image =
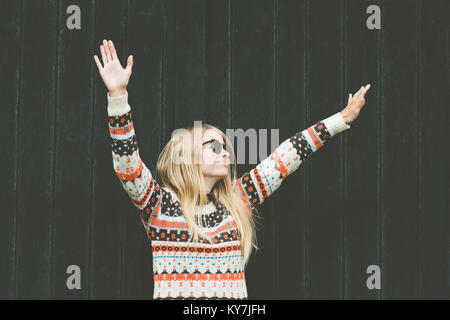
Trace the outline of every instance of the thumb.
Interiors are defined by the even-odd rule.
[[[131,54],[128,58],[127,62],[127,66],[126,69],[131,71],[133,64],[133,57]]]

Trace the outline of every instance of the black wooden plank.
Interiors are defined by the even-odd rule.
[[[344,135],[349,134],[345,132],[332,138],[305,163],[307,169],[307,206],[306,213],[308,222],[307,229],[307,297],[314,299],[338,299],[343,298],[343,217],[344,213],[343,200],[343,145]],[[342,60],[343,56],[343,9],[341,1],[312,1],[307,3],[308,36],[307,41],[307,91],[306,104],[307,112],[306,123],[307,127],[336,113],[341,111],[344,93]]]
[[[380,171],[379,163],[381,151],[380,129],[380,79],[379,74],[381,62],[380,51],[381,30],[369,30],[366,26],[366,21],[369,16],[366,12],[369,3],[356,0],[347,1],[344,13],[345,25],[344,55],[345,77],[342,106],[346,107],[349,93],[354,94],[362,85],[371,84],[371,88],[365,97],[366,102],[358,117],[352,124],[345,139],[345,157],[346,187],[344,221],[345,225],[344,234],[345,289],[344,294],[346,299],[379,299],[381,295],[380,289],[369,290],[367,286],[367,268],[372,265],[381,266],[380,244],[381,212],[378,187]],[[375,1],[373,4],[381,5]]]
[[[446,41],[450,9],[450,1],[437,0],[432,2],[419,1],[418,60],[419,81],[418,86],[418,105],[419,137],[418,147],[419,161],[419,237],[420,245],[418,249],[420,253],[420,297],[428,299],[450,299],[448,276],[449,266],[448,261],[449,243],[448,208],[449,165],[450,161],[448,143],[446,147],[442,147],[443,140],[438,137],[444,137],[449,126],[448,107],[450,103],[449,94],[450,83],[448,81],[449,70],[442,67],[446,65],[448,54],[448,48],[443,49],[443,45]]]
[[[417,13],[416,1],[383,1],[382,18],[382,85],[381,90],[382,116],[382,173],[381,180],[383,217],[382,242],[382,299],[410,299],[417,298],[419,289],[418,276],[419,243],[418,234],[418,149],[418,100]]]
[[[205,62],[207,70],[205,88],[206,99],[204,107],[203,122],[213,125],[217,127],[226,133],[226,128],[230,128],[231,120],[230,79],[230,51],[231,47],[230,38],[230,1],[206,1],[205,26]]]
[[[13,299],[15,295],[15,280],[16,228],[17,174],[18,129],[19,129],[18,115],[20,111],[20,102],[19,97],[21,64],[20,66],[21,48],[21,31],[22,17],[21,12],[22,6],[20,1],[8,1],[3,4],[0,14],[0,32],[3,43],[7,44],[2,49],[0,55],[0,74],[1,80],[0,93],[3,105],[1,109],[4,121],[3,127],[4,131],[3,141],[5,146],[0,162],[4,170],[3,177],[0,182],[0,197],[2,204],[2,212],[0,216],[0,254],[2,258],[0,262],[0,299]]]
[[[156,177],[156,162],[161,149],[161,107],[163,70],[162,66],[163,58],[163,9],[164,3],[158,0],[140,0],[138,1],[129,1],[126,45],[124,47],[120,59],[125,62],[129,55],[133,55],[134,62],[133,71],[128,88],[129,94],[129,102],[132,109],[134,126],[139,145],[139,152],[145,164]],[[151,243],[148,239],[140,218],[133,214],[124,214],[123,219],[124,230],[123,241],[123,262],[121,299],[152,299],[154,288]],[[135,206],[129,201],[130,213]]]
[[[176,58],[177,62],[176,77],[176,99],[175,116],[177,128],[194,125],[194,120],[202,120],[204,116],[205,106],[207,70],[206,70],[205,47],[205,31],[206,5],[207,1],[202,0],[180,1],[176,1],[174,13],[176,16],[176,25],[168,25],[168,29],[175,27],[176,33]]]
[[[107,99],[107,89],[96,68],[95,75],[95,83],[93,145],[94,150],[93,157],[93,194],[90,253],[91,257],[90,264],[90,298],[97,299],[116,299],[120,297],[120,292],[122,263],[127,263],[122,256],[123,233],[122,224],[125,215],[134,215],[138,219],[138,211],[131,208],[129,199],[114,171],[111,154],[111,140],[108,128]],[[127,18],[126,14],[127,2],[116,0],[99,0],[95,2],[94,51],[101,60],[100,46],[104,39],[113,41],[121,60],[122,66],[126,66],[126,60],[124,60],[126,35],[125,30]],[[129,105],[133,106],[133,96],[129,96]]]
[[[70,1],[62,1],[58,3],[58,64],[57,68],[56,141],[55,214],[54,220],[53,267],[53,297],[57,299],[87,299],[89,290],[89,232],[91,208],[91,189],[92,181],[91,172],[92,146],[91,142],[93,107],[92,101],[93,91],[93,53],[93,40],[91,36],[93,32],[93,14],[94,2],[85,0],[77,3],[81,10],[81,30],[69,30],[66,26],[66,21],[69,16],[65,10],[74,3]],[[68,277],[67,268],[71,265],[80,266],[81,276],[81,290],[68,290],[66,282]]]
[[[161,147],[163,148],[170,139],[173,130],[177,129],[175,122],[175,109],[177,88],[176,90],[177,80],[176,74],[177,66],[176,54],[177,46],[176,21],[177,16],[175,12],[176,1],[174,0],[163,1],[162,8],[162,16],[164,28],[163,27],[162,54],[163,59],[161,63],[162,75],[161,91],[162,99],[161,122]]]
[[[57,20],[56,1],[24,1],[23,40],[21,83],[20,91],[19,128],[18,132],[19,138],[17,190],[18,202],[17,213],[16,298],[21,299],[42,299],[49,298],[51,293],[52,227],[53,221],[54,174],[55,136],[55,103],[56,85],[55,81],[57,30],[56,26]]]
[[[231,1],[231,39],[232,43],[231,58],[232,108],[232,129],[254,130],[265,129],[269,131],[276,126],[275,119],[275,88],[276,84],[275,71],[275,57],[274,28],[275,18],[273,1],[260,0],[256,1]],[[271,198],[264,203],[260,211],[263,220],[258,219],[259,225],[257,236],[257,244],[260,250],[254,250],[249,264],[246,269],[246,282],[249,299],[274,299],[279,295],[278,288],[278,265],[279,261],[277,241],[279,211],[274,209],[275,198]],[[240,166],[238,173],[242,174],[256,166],[256,164],[249,164],[250,158],[248,154],[250,142],[246,143],[246,163]],[[270,146],[270,135],[267,136],[267,151]],[[258,162],[265,159],[258,156]]]
[[[177,0],[170,0],[165,2],[165,21],[166,25],[164,47],[165,56],[164,61],[164,88],[163,111],[163,126],[162,147],[166,144],[170,138],[173,131],[179,128],[194,125],[194,120],[203,120],[205,101],[206,62],[205,57],[205,18],[206,2],[202,0],[183,1]]]
[[[448,24],[446,30],[446,64],[447,74],[446,78],[448,87],[450,84],[450,24]],[[446,190],[447,188],[446,201],[446,211],[450,213],[450,183],[448,183],[450,180],[450,172],[447,170],[447,183]],[[448,250],[447,259],[447,275],[450,275],[450,250]],[[449,118],[450,113],[448,108],[446,107],[447,113],[445,118],[447,122],[447,128],[449,125],[450,116]],[[450,289],[450,276],[447,276],[447,285]],[[450,219],[447,219],[448,230],[450,230]],[[450,100],[450,92],[447,90],[448,99]],[[448,3],[449,6],[447,12],[450,12],[450,3]],[[447,233],[447,237],[449,236]],[[449,155],[446,156],[450,157]]]
[[[305,117],[305,95],[306,80],[308,76],[305,72],[306,52],[306,1],[288,0],[290,1],[279,1],[278,10],[278,23],[276,27],[278,40],[277,55],[277,89],[277,124],[281,142],[306,128]],[[305,214],[306,210],[305,185],[305,168],[302,164],[293,174],[284,181],[279,190],[276,214],[279,220],[279,232],[277,236],[279,244],[279,260],[280,294],[276,299],[306,299],[306,293],[306,263]]]
[[[450,85],[450,25],[447,25],[446,32],[446,63],[447,75],[446,79],[447,81],[447,85]],[[450,183],[448,183],[450,180],[450,172],[447,170],[447,183],[446,190],[447,188],[446,201],[447,202],[446,211],[449,212],[450,210]],[[447,275],[450,275],[450,250],[448,250],[447,259]],[[446,116],[447,128],[449,124],[450,116],[449,118],[450,113],[448,108],[446,108],[447,112]],[[450,289],[450,276],[447,276],[447,285]],[[450,218],[447,221],[448,226],[448,230],[450,230]],[[447,91],[448,96],[447,96],[450,101],[450,92]],[[450,2],[449,5],[449,10],[446,11],[450,13]]]

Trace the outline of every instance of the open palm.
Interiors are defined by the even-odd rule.
[[[133,60],[132,54],[128,57],[127,64],[126,68],[123,68],[117,56],[116,50],[112,41],[103,40],[103,45],[100,46],[101,53],[102,57],[103,67],[98,58],[97,55],[94,55],[94,59],[97,65],[100,74],[109,92],[117,92],[125,90],[127,86],[132,72]]]

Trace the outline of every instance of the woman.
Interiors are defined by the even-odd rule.
[[[207,124],[200,125],[200,139],[196,138],[197,129],[193,126],[177,131],[161,152],[156,166],[161,181],[157,182],[140,158],[126,89],[132,72],[133,57],[129,55],[126,68],[121,67],[113,42],[104,40],[100,47],[103,65],[95,54],[94,59],[107,89],[108,111],[114,169],[121,183],[135,206],[139,209],[140,217],[152,246],[154,276],[155,286],[153,299],[248,299],[244,271],[255,243],[255,211],[280,185],[285,178],[299,167],[302,162],[333,136],[347,129],[365,103],[364,96],[371,86],[362,87],[354,96],[349,95],[348,104],[344,110],[306,129],[281,143],[270,155],[253,169],[236,179],[236,158],[233,153],[234,165],[231,171],[229,149],[230,142],[224,133],[215,127]],[[178,161],[180,157],[188,161]]]

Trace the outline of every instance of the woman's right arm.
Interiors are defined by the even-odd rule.
[[[128,58],[126,68],[123,68],[118,58],[113,42],[104,40],[100,48],[103,65],[99,61],[98,57],[94,54],[94,58],[100,74],[108,90],[107,96],[108,104],[109,130],[112,141],[112,153],[114,170],[122,185],[135,206],[142,211],[147,207],[149,199],[153,198],[153,192],[159,190],[159,188],[151,173],[142,161],[139,155],[139,151],[133,124],[131,109],[128,103],[128,93],[126,89],[132,72],[133,58],[130,54]],[[143,214],[148,219],[151,212],[148,207]]]
[[[140,158],[138,145],[132,119],[131,109],[128,103],[128,92],[126,91],[123,95],[111,97],[110,93],[107,93],[108,105],[109,130],[112,146],[112,153],[114,170],[122,185],[135,206],[141,210],[145,208],[156,187],[158,189],[157,184],[149,170]]]

